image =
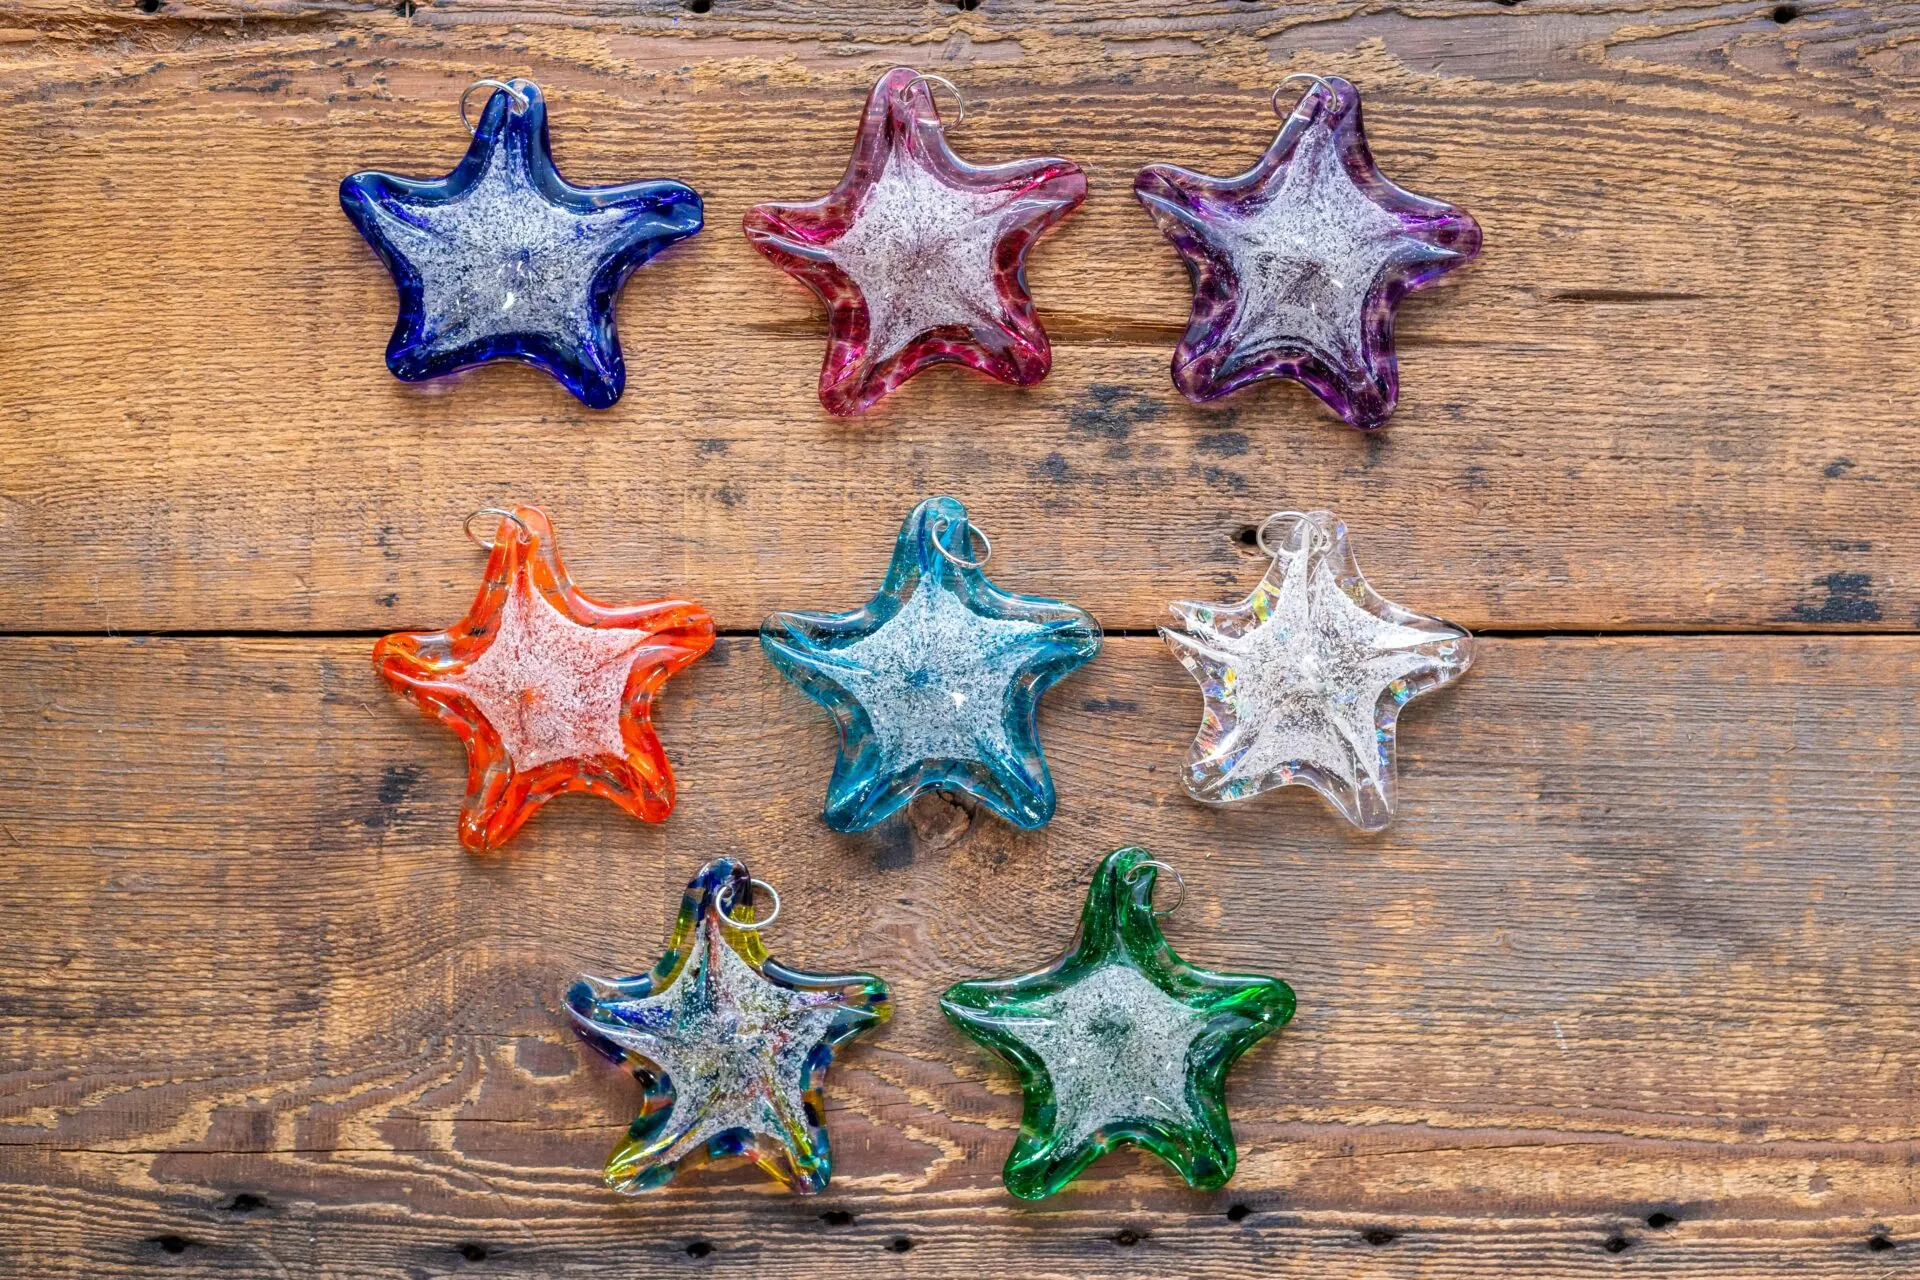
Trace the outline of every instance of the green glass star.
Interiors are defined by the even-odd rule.
[[[1110,853],[1093,875],[1074,947],[1053,966],[1020,977],[955,984],[942,996],[942,1009],[957,1028],[1007,1061],[1020,1075],[1025,1100],[1019,1136],[1005,1166],[1004,1183],[1015,1196],[1037,1200],[1058,1191],[1101,1155],[1122,1144],[1141,1145],[1169,1162],[1197,1189],[1218,1188],[1232,1176],[1238,1157],[1224,1102],[1225,1073],[1240,1055],[1291,1018],[1296,1000],[1288,984],[1271,977],[1218,973],[1189,965],[1171,950],[1151,906],[1156,870],[1148,851],[1133,846]]]

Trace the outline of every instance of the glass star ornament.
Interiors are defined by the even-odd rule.
[[[1102,645],[1100,627],[1089,613],[1065,602],[1004,592],[987,579],[972,554],[973,531],[962,503],[945,497],[924,500],[902,526],[882,589],[864,607],[849,613],[775,612],[760,627],[762,647],[778,670],[831,714],[840,732],[840,747],[827,792],[824,819],[836,831],[860,831],[881,822],[923,791],[946,787],[971,794],[990,810],[1022,829],[1045,825],[1055,809],[1055,789],[1038,740],[1036,714],[1040,698],[1055,682],[1094,656]]]
[[[850,164],[839,186],[814,202],[757,204],[745,215],[745,234],[760,252],[815,291],[827,306],[829,335],[818,391],[828,411],[845,416],[864,411],[925,367],[947,362],[963,364],[1002,382],[1029,386],[1047,375],[1052,353],[1027,289],[1023,265],[1030,246],[1084,201],[1087,183],[1079,166],[1060,158],[1031,158],[980,168],[959,160],[948,145],[928,78],[904,66],[887,72],[872,89]]]
[[[387,366],[402,381],[421,381],[495,359],[519,360],[548,372],[590,408],[606,408],[620,399],[626,371],[615,326],[615,298],[629,273],[667,246],[702,229],[702,201],[690,187],[675,181],[646,181],[606,187],[577,187],[562,179],[551,157],[546,108],[540,89],[524,78],[491,93],[465,158],[443,179],[409,179],[375,171],[352,174],[340,184],[341,207],[389,268],[399,293],[399,316],[387,350]]]
[[[1136,177],[1135,194],[1188,265],[1194,290],[1190,322],[1173,358],[1173,383],[1191,401],[1206,402],[1268,377],[1299,380],[1354,428],[1379,428],[1394,410],[1398,387],[1393,330],[1395,312],[1405,296],[1476,257],[1482,237],[1476,221],[1459,207],[1408,193],[1381,174],[1365,140],[1358,90],[1342,77],[1304,77],[1314,81],[1259,162],[1245,173],[1223,179],[1164,164],[1147,165]]]
[[[547,799],[576,790],[601,795],[646,822],[664,821],[674,805],[674,777],[651,720],[651,704],[669,676],[711,649],[714,621],[699,605],[673,599],[617,606],[595,602],[576,589],[559,556],[550,522],[539,509],[523,505],[501,512],[482,586],[466,616],[443,632],[395,632],[374,646],[373,665],[389,683],[455,732],[466,746],[469,787],[459,815],[459,840],[473,852],[499,849]]]
[[[1194,1187],[1207,1190],[1226,1184],[1237,1165],[1237,1152],[1224,1101],[1224,1077],[1237,1058],[1292,1017],[1296,998],[1287,984],[1272,977],[1218,973],[1188,964],[1168,946],[1152,905],[1157,866],[1145,849],[1125,847],[1105,857],[1093,876],[1072,949],[1052,966],[1019,977],[958,983],[946,991],[940,1005],[954,1026],[1007,1062],[1019,1075],[1025,1101],[1019,1133],[1004,1169],[1005,1186],[1016,1196],[1035,1200],[1056,1193],[1101,1155],[1123,1144],[1139,1145],[1166,1160]]]
[[[1275,558],[1257,589],[1237,605],[1178,602],[1171,607],[1187,631],[1160,628],[1160,634],[1201,686],[1205,708],[1183,778],[1189,794],[1202,801],[1233,802],[1281,785],[1307,785],[1325,796],[1349,822],[1367,831],[1386,827],[1396,803],[1395,739],[1398,716],[1407,701],[1459,679],[1473,659],[1471,635],[1461,627],[1405,609],[1375,593],[1359,570],[1342,523],[1327,511],[1270,516],[1256,536]],[[1291,521],[1285,542],[1276,550],[1266,541],[1268,527],[1281,520]]]
[[[714,1160],[751,1159],[772,1177],[799,1192],[817,1192],[828,1185],[831,1164],[822,1088],[838,1046],[885,1021],[892,1011],[886,983],[868,974],[822,975],[793,970],[770,958],[757,930],[772,920],[756,921],[748,872],[740,862],[722,858],[706,864],[688,885],[667,951],[650,973],[616,980],[583,975],[566,993],[565,1001],[579,1034],[606,1058],[629,1067],[644,1086],[640,1113],[606,1162],[605,1182],[616,1191],[636,1193],[665,1184],[680,1172]]]

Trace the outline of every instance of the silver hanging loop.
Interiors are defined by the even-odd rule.
[[[1153,917],[1157,919],[1164,918],[1176,912],[1185,902],[1187,895],[1187,886],[1183,876],[1176,868],[1165,862],[1157,859],[1146,859],[1134,864],[1124,876],[1124,882],[1130,886],[1137,883],[1140,872],[1149,867],[1157,868],[1173,876],[1180,890],[1180,896],[1171,907],[1164,909],[1151,909]]]
[[[936,550],[951,563],[963,569],[980,569],[988,562],[992,553],[992,544],[987,534],[969,521],[967,528],[970,541],[977,539],[981,549],[979,557],[972,560],[962,559],[947,548],[940,536],[951,526],[951,522],[943,518],[935,527],[933,540]]]
[[[518,111],[525,112],[531,105],[531,97],[518,86],[520,81],[503,81],[495,79],[479,79],[468,85],[460,97],[459,106],[461,118],[471,134],[478,132],[469,116],[468,105],[470,97],[475,90],[484,87],[508,93],[513,100]]]
[[[1270,556],[1277,556],[1284,553],[1292,554],[1292,548],[1274,548],[1267,540],[1268,529],[1278,520],[1291,520],[1310,531],[1306,549],[1324,552],[1331,549],[1332,537],[1305,513],[1297,511],[1282,511],[1274,513],[1261,522],[1256,531],[1255,541],[1259,549]]]
[[[1330,104],[1337,101],[1337,94],[1328,80],[1316,74],[1303,72],[1289,74],[1276,85],[1270,97],[1270,102],[1275,115],[1283,120],[1300,111],[1316,90],[1325,92]],[[1281,111],[1279,99],[1282,90],[1290,83],[1302,80],[1310,81],[1311,85],[1301,96],[1290,112]]]
[[[913,89],[922,83],[942,85],[953,94],[956,104],[956,116],[950,127],[958,128],[964,121],[966,108],[964,96],[954,83],[945,77],[936,74],[922,73],[917,75],[900,90],[903,96],[910,95]],[[939,109],[936,99],[934,106],[937,119],[939,116]],[[941,123],[945,128],[947,123],[941,118]]]
[[[463,523],[463,530],[468,538],[482,548],[491,551],[496,544],[477,535],[473,528],[473,522],[480,517],[490,515],[511,522],[520,528],[520,541],[531,541],[533,536],[532,531],[525,521],[510,510],[490,507],[477,510],[470,514]]]
[[[777,891],[766,881],[756,878],[749,878],[749,884],[763,889],[772,899],[773,910],[764,918],[751,921],[743,921],[731,915],[731,901],[737,881],[729,880],[723,889],[716,904],[725,923],[731,927],[746,932],[756,932],[770,926],[781,911],[781,902]]]

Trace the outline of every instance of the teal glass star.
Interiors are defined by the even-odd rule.
[[[965,506],[942,496],[921,502],[903,524],[883,587],[865,607],[848,613],[775,612],[762,623],[762,647],[778,669],[831,714],[840,732],[840,749],[828,788],[824,817],[833,830],[856,831],[873,827],[923,791],[940,788],[963,790],[1016,827],[1037,828],[1050,820],[1056,804],[1053,783],[1039,743],[1035,716],[1040,698],[1055,682],[1097,654],[1101,644],[1100,627],[1089,613],[1065,602],[1004,592],[981,573]]]
[[[1054,965],[1021,977],[957,983],[942,996],[942,1010],[959,1030],[991,1050],[1018,1071],[1025,1099],[1019,1134],[1004,1170],[1005,1185],[1016,1197],[1039,1199],[1057,1192],[1101,1155],[1125,1143],[1145,1147],[1173,1165],[1193,1188],[1210,1189],[1226,1184],[1236,1168],[1237,1152],[1224,1101],[1225,1073],[1240,1055],[1291,1019],[1296,999],[1288,984],[1271,977],[1218,973],[1190,965],[1171,951],[1151,905],[1157,869],[1146,849],[1120,848],[1105,858],[1093,876],[1073,948]]]
[[[891,1010],[887,984],[868,974],[822,975],[793,970],[770,958],[754,924],[751,881],[743,864],[723,857],[705,865],[688,885],[667,951],[650,973],[617,980],[583,975],[564,996],[578,1033],[606,1058],[629,1067],[645,1087],[640,1113],[608,1159],[604,1179],[613,1189],[632,1194],[663,1185],[679,1172],[713,1160],[748,1159],[797,1192],[816,1192],[826,1187],[832,1170],[821,1089],[838,1045],[886,1020]]]

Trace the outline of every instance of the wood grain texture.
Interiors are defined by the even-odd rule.
[[[425,5],[407,19],[380,5],[167,2],[156,14],[71,0],[9,0],[0,10],[0,154],[11,196],[0,314],[0,526],[14,552],[0,581],[0,629],[59,631],[367,630],[454,607],[468,588],[462,516],[511,497],[546,506],[589,589],[690,592],[733,630],[796,600],[861,595],[904,511],[932,491],[960,495],[995,536],[1009,571],[1087,606],[1112,630],[1151,626],[1170,598],[1243,588],[1254,573],[1232,538],[1271,509],[1326,504],[1353,523],[1364,561],[1426,610],[1498,630],[1913,628],[1920,616],[1915,306],[1916,7],[1806,3],[1783,25],[1768,6],[1675,3],[1382,6],[995,0],[970,13],[939,5],[719,3],[704,16],[654,0]],[[1375,146],[1390,175],[1473,209],[1487,227],[1485,258],[1404,309],[1402,408],[1384,435],[1348,433],[1298,388],[1268,385],[1203,411],[1179,400],[1165,369],[1188,306],[1184,272],[1129,195],[1132,173],[1154,159],[1230,171],[1250,163],[1272,134],[1263,94],[1283,72],[1309,66],[1362,84]],[[976,159],[1055,150],[1087,165],[1091,199],[1034,258],[1031,283],[1058,348],[1054,375],[1025,392],[938,370],[853,424],[828,419],[813,397],[823,330],[812,296],[753,255],[737,228],[750,202],[822,192],[839,176],[866,85],[900,60],[941,67],[964,84],[972,109],[955,142]],[[359,167],[442,172],[461,151],[454,99],[477,74],[532,74],[549,90],[560,163],[579,182],[673,173],[707,195],[709,229],[634,277],[620,313],[633,382],[615,410],[591,414],[537,372],[501,366],[421,387],[396,383],[381,366],[393,289],[334,201],[338,178]]]
[[[0,171],[8,178],[0,353],[0,867],[0,1276],[552,1277],[605,1276],[1221,1277],[1870,1278],[1920,1274],[1920,892],[1908,870],[1920,776],[1920,638],[1786,633],[1920,627],[1916,164],[1920,125],[1920,5],[1898,2],[981,0],[979,5],[803,0],[279,0],[0,0]],[[994,536],[1002,584],[1076,600],[1119,634],[1161,622],[1168,599],[1239,594],[1261,573],[1243,531],[1277,507],[1332,506],[1385,594],[1485,631],[1764,633],[1490,639],[1465,682],[1414,707],[1402,726],[1402,815],[1381,838],[1357,838],[1299,788],[1221,810],[1190,804],[1177,785],[1199,695],[1153,638],[1122,634],[1046,703],[1060,817],[1027,835],[934,798],[865,837],[834,836],[817,820],[833,733],[738,634],[668,687],[659,725],[682,778],[680,811],[650,828],[582,796],[549,805],[502,857],[469,858],[454,841],[460,751],[372,675],[370,634],[457,617],[479,573],[461,518],[511,498],[546,506],[582,587],[609,598],[688,593],[741,633],[774,607],[850,607],[871,593],[905,511],[931,492],[959,495]],[[1129,191],[1147,161],[1237,172],[1270,140],[1267,88],[1307,68],[1356,80],[1385,172],[1479,216],[1487,254],[1402,312],[1403,405],[1385,433],[1362,438],[1286,385],[1195,410],[1167,381],[1188,284]],[[810,295],[752,254],[737,227],[750,203],[822,193],[840,176],[866,86],[900,61],[944,71],[968,93],[962,155],[1067,154],[1089,170],[1091,199],[1033,258],[1030,281],[1057,350],[1053,376],[1024,392],[937,370],[855,423],[828,420],[813,397],[824,326]],[[997,1182],[1019,1109],[1012,1079],[938,1018],[945,983],[1046,962],[1063,946],[1093,860],[1121,842],[1143,842],[1187,872],[1194,895],[1168,932],[1196,963],[1285,976],[1302,1012],[1231,1077],[1242,1170],[1222,1193],[1190,1193],[1157,1161],[1123,1152],[1041,1205],[1015,1203]],[[384,372],[392,285],[337,209],[336,183],[356,168],[443,173],[464,145],[453,103],[470,79],[528,73],[548,90],[560,165],[580,183],[674,175],[706,195],[709,229],[634,276],[621,305],[629,394],[597,415],[533,371],[499,366],[412,388]],[[773,950],[795,964],[870,968],[895,984],[895,1021],[850,1051],[828,1085],[837,1173],[825,1197],[794,1198],[737,1169],[625,1201],[596,1181],[638,1091],[577,1048],[558,1011],[567,975],[651,964],[685,878],[718,853],[745,855],[787,898]]]
[[[1356,839],[1300,788],[1222,810],[1188,803],[1176,781],[1198,695],[1156,640],[1123,639],[1049,696],[1042,727],[1062,797],[1053,826],[1022,835],[981,816],[954,833],[942,800],[862,837],[829,834],[816,819],[833,731],[743,640],[730,639],[668,687],[659,722],[682,779],[681,809],[652,828],[581,796],[554,802],[503,857],[468,857],[453,840],[462,759],[454,739],[380,686],[359,639],[16,639],[0,643],[0,794],[11,796],[0,863],[0,1270],[10,1275],[515,1276],[731,1274],[1350,1276],[1888,1276],[1920,1267],[1915,1193],[1920,892],[1903,866],[1920,789],[1920,643],[1902,637],[1494,640],[1465,682],[1413,708],[1403,725],[1403,816],[1381,839]],[[1244,1160],[1226,1191],[1197,1195],[1144,1157],[1114,1155],[1053,1201],[1021,1206],[997,1187],[1018,1106],[1011,1078],[943,1025],[933,1001],[947,981],[1041,963],[1063,947],[1092,861],[1126,841],[1141,841],[1185,870],[1194,896],[1168,924],[1173,943],[1200,964],[1280,973],[1300,991],[1300,1017],[1237,1068],[1229,1093]],[[837,1171],[823,1198],[785,1197],[747,1171],[706,1175],[631,1201],[598,1190],[596,1172],[636,1096],[631,1081],[577,1049],[557,1009],[569,973],[651,963],[685,877],[717,853],[745,854],[788,904],[773,949],[796,964],[871,968],[896,986],[895,1021],[847,1054],[828,1087]]]

